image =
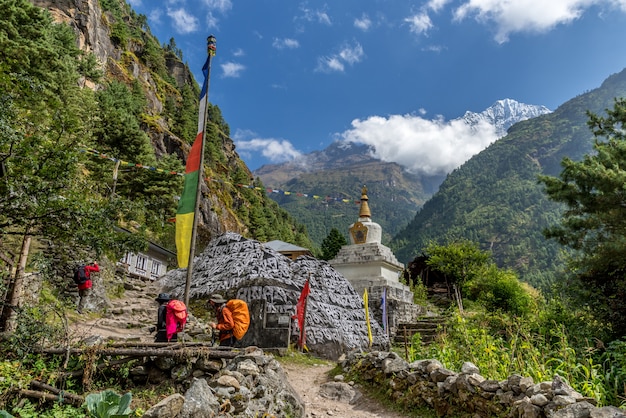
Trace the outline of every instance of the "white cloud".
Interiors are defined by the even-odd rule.
[[[209,9],[218,11],[221,13],[225,13],[232,9],[232,1],[230,0],[204,0],[204,2],[209,8]]]
[[[419,35],[426,32],[434,26],[429,16],[425,13],[419,13],[412,16],[405,18],[404,21],[408,23],[410,28],[411,32]]]
[[[277,38],[275,38],[272,44],[273,47],[277,49],[294,49],[299,47],[300,46],[298,41],[294,39],[286,38],[281,39]]]
[[[235,78],[240,77],[241,73],[245,70],[245,66],[241,64],[232,62],[228,62],[221,64],[222,72],[223,72],[222,77],[229,78]]]
[[[331,72],[335,71],[338,72],[343,72],[345,67],[344,65],[337,56],[332,56],[328,57],[318,57],[318,64],[315,71],[326,72]]]
[[[198,21],[196,17],[191,14],[189,14],[186,10],[181,8],[182,9],[167,9],[167,15],[173,20],[175,31],[181,34],[185,34],[193,32],[198,29]]]
[[[294,148],[293,144],[287,140],[270,138],[255,138],[250,140],[236,140],[236,148],[239,154],[244,155],[249,155],[260,152],[262,156],[274,163],[282,162],[292,160],[302,155],[298,150]],[[239,135],[244,135],[250,133],[239,133]]]
[[[372,23],[372,22],[366,14],[363,14],[361,18],[359,18],[355,19],[354,24],[355,27],[364,31],[366,31],[371,27]]]
[[[238,57],[244,56],[245,54],[245,52],[240,48],[237,49],[233,51],[233,56]]]
[[[414,115],[393,115],[388,118],[373,116],[363,120],[355,119],[352,123],[352,129],[339,134],[342,139],[374,146],[376,150],[375,156],[384,161],[393,161],[404,166],[410,171],[429,175],[444,174],[450,172],[481,151],[497,139],[495,128],[486,122],[470,127],[460,119],[445,121],[442,117],[430,120]]]
[[[300,18],[306,21],[320,23],[328,26],[332,25],[331,19],[326,12],[318,10],[312,10],[304,7],[300,10],[302,10],[303,14]]]
[[[327,72],[343,72],[345,68],[345,64],[353,65],[362,61],[365,55],[362,47],[358,42],[353,45],[346,45],[342,47],[338,53],[330,56],[319,57],[316,71]]]
[[[443,9],[446,5],[452,1],[453,0],[431,0],[427,3],[426,7],[436,12],[438,12]]]
[[[499,44],[508,41],[510,34],[520,32],[543,33],[548,31],[560,24],[567,24],[581,17],[587,8],[593,5],[608,4],[616,4],[616,0],[515,0],[469,0],[455,10],[454,15],[455,20],[462,20],[473,16],[477,21],[489,25],[495,24],[496,30],[495,39]],[[617,0],[622,2],[622,8],[626,9],[626,2],[622,0]]]
[[[440,52],[448,48],[444,47],[446,46],[438,45],[430,45],[426,46],[421,49],[422,51],[439,53]]]
[[[140,0],[128,0],[128,2],[131,6],[136,7],[142,6],[141,5],[142,1]]]
[[[363,47],[357,43],[353,47],[347,46],[343,47],[339,53],[339,57],[344,61],[352,65],[361,61],[364,55]]]
[[[148,17],[150,22],[154,24],[158,25],[162,23],[161,18],[163,13],[162,9],[155,9],[150,12]]]
[[[332,24],[330,18],[327,13],[319,11],[315,13],[315,17],[316,16],[318,22],[329,26]]]
[[[216,29],[218,28],[219,19],[211,12],[208,12],[206,16],[206,20],[207,28],[211,28]]]

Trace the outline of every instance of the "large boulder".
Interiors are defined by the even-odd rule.
[[[310,292],[306,306],[305,330],[306,334],[306,345],[310,351],[325,358],[336,359],[343,353],[351,350],[368,348],[370,344],[363,300],[347,280],[326,262],[302,255],[295,262],[257,241],[247,239],[231,231],[212,240],[202,254],[195,258],[190,286],[189,299],[207,300],[212,293],[222,293],[227,299],[237,298],[248,302],[251,319],[250,330],[240,342],[242,346],[255,345],[263,348],[286,347],[289,341],[295,342],[297,338],[296,322],[292,317],[306,280],[310,280]],[[160,281],[165,290],[179,298],[184,298],[186,275],[186,269],[177,269],[167,273]],[[371,321],[370,328],[373,347],[382,348],[389,346],[389,339],[377,322]]]

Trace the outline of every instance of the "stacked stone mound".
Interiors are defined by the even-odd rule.
[[[370,347],[363,300],[346,279],[326,262],[311,257],[303,256],[294,261],[254,240],[249,240],[236,233],[226,233],[212,241],[201,255],[195,259],[189,295],[190,299],[207,300],[212,293],[221,293],[228,299],[237,298],[247,302],[250,310],[251,322],[249,331],[240,342],[242,346],[255,345],[263,348],[276,347],[286,347],[289,341],[294,342],[296,321],[290,317],[296,313],[296,305],[306,281],[310,280],[310,292],[306,307],[305,331],[306,335],[306,345],[310,351],[325,358],[336,359],[345,352]],[[180,299],[185,294],[186,268],[168,272],[159,282],[165,289]],[[380,348],[388,347],[389,339],[377,322],[371,320],[372,346]]]
[[[279,418],[304,417],[304,404],[289,383],[285,374],[277,360],[255,347],[249,347],[245,352],[229,360],[223,359],[213,359],[200,356],[192,360],[172,357],[161,357],[132,369],[129,377],[138,384],[148,380],[178,388],[177,392],[148,409],[142,417],[147,418],[250,417],[270,416]]]

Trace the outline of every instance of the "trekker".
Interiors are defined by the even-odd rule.
[[[226,305],[227,300],[221,294],[212,294],[209,300],[210,305],[215,309],[216,316],[218,323],[212,322],[209,324],[214,330],[219,330],[219,345],[221,346],[232,347],[236,341],[233,330],[235,324],[231,310]]]
[[[93,263],[82,266],[80,266],[78,270],[83,270],[80,274],[85,275],[77,283],[79,298],[77,309],[78,313],[82,314],[84,307],[86,299],[91,293],[92,286],[91,273],[100,271],[96,260]]]
[[[172,298],[169,293],[160,293],[155,300],[159,303],[159,307],[157,310],[157,320],[156,327],[153,327],[149,330],[153,331],[156,330],[156,334],[154,337],[154,343],[164,343],[168,342],[167,337],[167,304]],[[174,334],[169,341],[178,341],[178,334]]]

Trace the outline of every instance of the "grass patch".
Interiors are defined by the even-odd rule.
[[[327,365],[331,365],[335,364],[335,362],[317,357],[311,354],[307,353],[303,353],[297,350],[290,346],[285,355],[279,356],[275,358],[282,364],[297,365],[308,366]]]

